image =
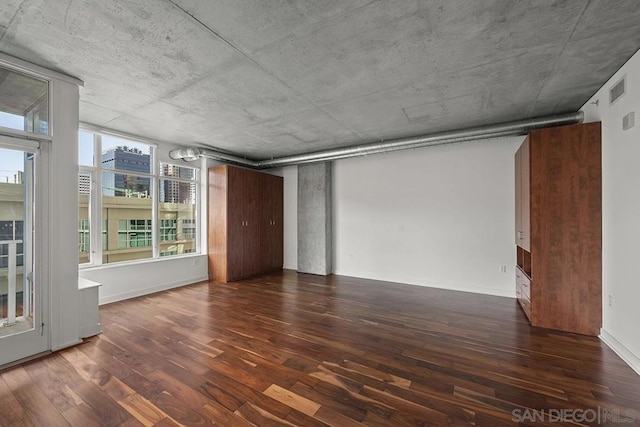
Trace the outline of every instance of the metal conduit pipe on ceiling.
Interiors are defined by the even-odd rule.
[[[318,162],[405,150],[448,144],[474,141],[476,140],[510,136],[524,135],[536,129],[584,122],[584,115],[582,111],[578,112],[554,115],[477,127],[422,136],[403,138],[355,146],[264,160],[252,160],[213,149],[195,147],[173,150],[169,154],[172,159],[182,159],[186,161],[192,161],[202,157],[256,169],[263,169]]]

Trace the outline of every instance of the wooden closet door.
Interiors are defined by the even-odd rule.
[[[533,325],[552,329],[597,336],[601,326],[602,260],[601,147],[601,123],[588,123],[537,130],[531,133],[530,143],[531,155],[531,199],[532,273],[531,294]]]
[[[242,169],[231,167],[226,167],[228,180],[227,195],[228,206],[227,211],[227,276],[226,280],[233,280],[243,277],[244,273],[244,256],[245,238],[244,240],[245,222],[244,214],[245,208],[245,191],[243,191],[245,178]]]
[[[283,179],[280,177],[273,177],[269,183],[269,203],[268,208],[270,225],[267,237],[268,243],[268,249],[269,269],[270,271],[282,269],[283,265]]]
[[[260,236],[262,233],[262,227],[260,219],[261,201],[260,181],[261,175],[257,172],[243,169],[244,187],[243,185],[244,205],[244,217],[245,225],[243,228],[243,242],[244,246],[243,251],[244,257],[242,277],[247,277],[261,272],[260,268],[261,257]]]
[[[283,203],[282,198],[282,192],[283,186],[281,177],[267,174],[263,174],[259,183],[260,196],[259,200],[260,206],[259,213],[260,219],[259,223],[261,227],[259,231],[260,247],[260,273],[268,272],[280,269],[282,268],[282,207]]]
[[[271,270],[269,256],[270,252],[269,243],[270,215],[269,208],[270,191],[269,188],[271,175],[263,174],[260,179],[259,192],[259,222],[260,226],[259,245],[260,260],[259,261],[259,268],[261,273],[267,272]]]

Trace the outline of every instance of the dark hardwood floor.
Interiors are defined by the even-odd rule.
[[[202,283],[100,307],[103,333],[79,346],[0,372],[0,425],[79,426],[268,425],[330,426],[371,425],[398,426],[435,425],[461,425],[496,426],[516,424],[540,425],[540,414],[548,425],[567,425],[567,421],[585,419],[590,422],[592,414],[604,414],[602,425],[636,425],[640,419],[640,377],[598,339],[530,327],[514,299],[334,276],[323,277],[284,272],[228,284]],[[596,421],[581,424],[598,425]]]

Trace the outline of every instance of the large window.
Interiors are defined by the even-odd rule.
[[[197,251],[197,240],[198,170],[193,168],[155,162],[154,145],[81,130],[79,140],[79,160],[80,168],[79,181],[80,217],[79,230],[80,264],[95,265],[192,253]],[[101,230],[93,230],[93,223],[102,225]],[[90,243],[94,241],[100,242],[99,247]]]
[[[49,88],[48,82],[11,70],[0,68],[0,126],[6,128],[42,135],[49,135]]]

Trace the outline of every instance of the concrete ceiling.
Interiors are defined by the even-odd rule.
[[[252,0],[4,0],[0,1],[0,51],[82,79],[86,84],[81,93],[80,114],[83,122],[172,143],[216,147],[256,159],[274,157],[513,120],[577,110],[640,46],[640,2],[635,0],[581,1],[521,0],[453,0],[431,1],[389,0],[326,0],[322,1]]]

